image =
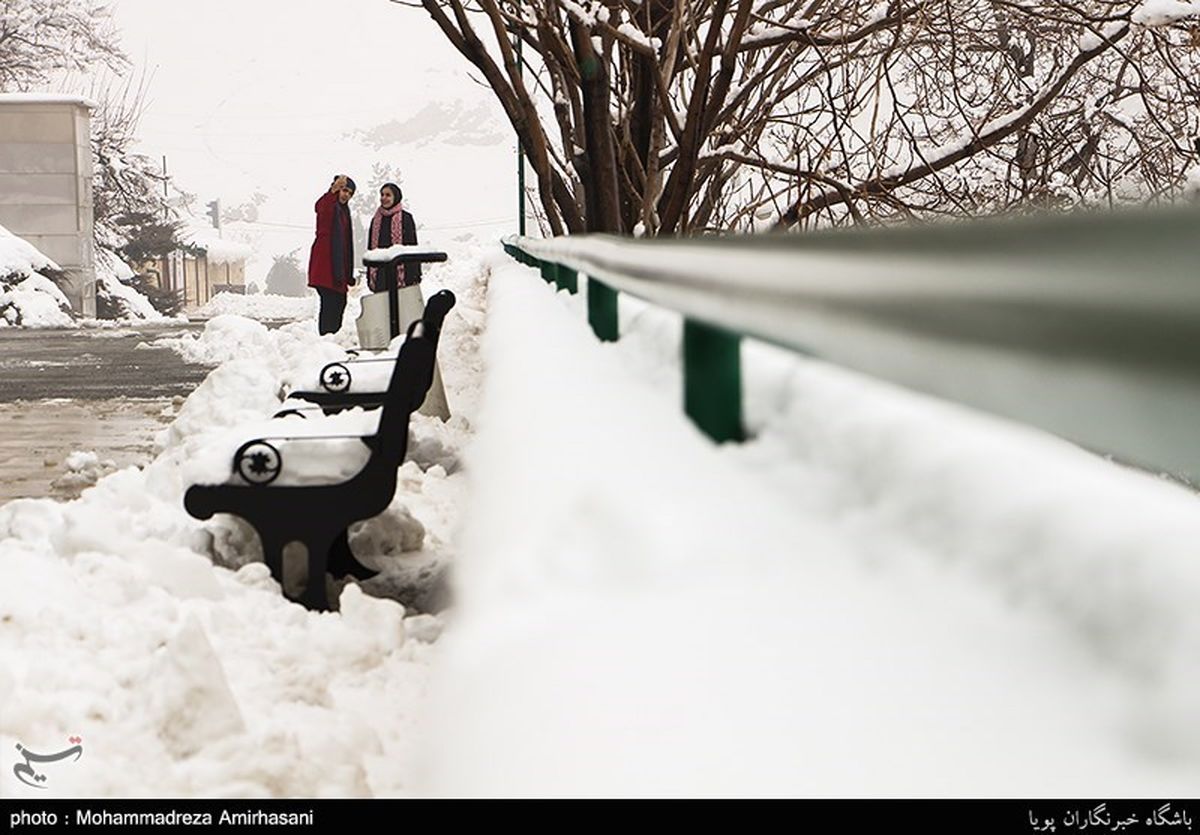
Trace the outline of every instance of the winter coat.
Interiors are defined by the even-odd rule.
[[[339,200],[336,192],[326,192],[316,202],[316,237],[311,249],[308,271],[308,286],[321,287],[344,293],[352,281],[354,260],[352,228],[349,211]]]
[[[390,223],[395,223],[395,216],[382,218],[389,224],[381,223],[376,237],[368,241],[368,249],[384,249],[393,245],[390,230]],[[391,264],[378,267],[373,289],[378,292],[385,291],[395,283],[396,270]],[[408,211],[401,211],[402,244],[406,245],[414,245],[418,243],[414,219]],[[422,264],[417,261],[404,264],[404,275],[400,287],[419,285],[422,278]],[[372,236],[369,228],[368,237]]]

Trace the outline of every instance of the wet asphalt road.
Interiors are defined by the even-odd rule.
[[[204,323],[172,324],[108,329],[34,329],[0,328],[0,403],[57,398],[88,400],[107,400],[113,398],[157,399],[189,394],[205,377],[211,369],[205,366],[188,364],[169,348],[137,348],[139,344],[152,342],[161,337],[201,331]]]
[[[205,377],[211,368],[185,363],[176,352],[166,347],[137,348],[162,337],[201,331],[204,323],[66,329],[62,330],[0,328],[0,503],[16,498],[50,496],[71,499],[85,484],[74,484],[64,462],[72,451],[96,452],[106,469],[143,464],[152,457],[154,437],[173,417],[179,404]]]

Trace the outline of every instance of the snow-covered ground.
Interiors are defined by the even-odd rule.
[[[159,440],[160,453],[149,465],[104,475],[76,501],[19,500],[0,506],[0,558],[6,569],[0,595],[0,736],[10,752],[18,741],[34,751],[60,751],[68,735],[82,736],[86,757],[46,768],[48,795],[385,796],[411,793],[420,728],[417,724],[438,617],[406,609],[391,597],[431,596],[450,554],[467,483],[458,457],[470,434],[480,371],[477,346],[487,274],[466,250],[428,280],[428,292],[449,285],[460,301],[446,327],[440,361],[454,416],[448,423],[416,414],[397,496],[387,512],[350,533],[355,553],[384,572],[366,584],[342,590],[340,613],[314,614],[284,600],[257,555],[257,538],[230,516],[200,523],[183,512],[182,495],[188,483],[212,468],[217,478],[228,478],[232,441],[279,408],[281,389],[327,357],[344,355],[334,339],[317,337],[312,320],[272,330],[248,319],[226,316],[212,320],[198,343],[222,348],[228,357],[185,402]],[[7,768],[0,789],[5,796],[34,796]],[[214,352],[200,347],[196,357],[211,360]],[[82,472],[92,461],[77,457]]]
[[[457,570],[458,618],[440,646],[424,790],[435,794],[536,795],[1091,796],[1189,795],[1200,775],[1199,567],[1191,546],[1200,533],[1200,504],[1192,493],[1144,474],[1128,472],[1049,437],[757,345],[746,350],[749,418],[757,439],[741,446],[712,447],[679,412],[678,319],[622,299],[623,341],[602,346],[587,333],[579,297],[555,297],[531,269],[503,263],[492,277],[486,342],[486,392],[470,463],[475,489]]]
[[[8,581],[0,589],[0,742],[52,749],[78,734],[87,753],[80,761],[46,766],[53,794],[348,796],[432,795],[1190,796],[1200,774],[1198,645],[1200,570],[1188,549],[1200,533],[1200,503],[1184,488],[1115,466],[1047,436],[757,345],[746,347],[747,407],[754,441],[715,448],[680,413],[677,318],[622,298],[622,341],[600,345],[585,326],[582,297],[555,293],[496,247],[461,247],[427,279],[426,294],[447,285],[459,296],[438,352],[455,417],[447,423],[414,415],[409,457],[390,511],[352,534],[353,548],[386,574],[342,591],[340,613],[312,614],[281,598],[244,528],[227,520],[200,524],[183,513],[181,495],[188,481],[227,478],[231,450],[278,408],[281,389],[306,380],[353,342],[353,309],[339,335],[318,338],[311,318],[273,329],[227,312],[173,346],[192,361],[220,364],[178,411],[151,465],[104,475],[90,459],[75,462],[99,481],[76,501],[21,500],[0,507],[0,553]],[[453,560],[454,607],[437,617],[412,615],[393,600]],[[360,431],[372,418],[350,411],[327,424]],[[6,776],[4,791],[31,793]]]
[[[318,308],[318,300],[314,292],[310,291],[308,295],[297,297],[268,294],[253,294],[219,293],[206,303],[194,314],[198,318],[204,319],[226,314],[231,314],[257,320],[290,320],[315,318]]]

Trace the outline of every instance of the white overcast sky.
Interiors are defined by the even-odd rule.
[[[160,0],[115,0],[112,11],[136,73],[144,68],[150,77],[150,102],[140,125],[141,150],[157,158],[164,154],[181,189],[197,194],[201,214],[205,202],[219,197],[227,207],[242,202],[259,190],[270,198],[259,214],[268,249],[307,239],[314,201],[334,173],[345,172],[364,182],[374,160],[401,166],[407,202],[425,227],[443,229],[457,223],[483,233],[512,231],[503,222],[515,213],[515,160],[511,130],[489,92],[468,78],[469,64],[451,46],[424,11],[383,0],[218,0],[188,5]],[[349,131],[414,117],[431,103],[477,107],[485,101],[499,139],[488,145],[460,145],[436,136],[423,143],[372,149],[344,135]],[[357,201],[375,202],[361,185]]]

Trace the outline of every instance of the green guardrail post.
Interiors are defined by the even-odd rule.
[[[618,322],[618,294],[613,288],[589,276],[587,283],[588,320],[597,338],[603,341],[616,341],[619,335]]]
[[[559,290],[566,290],[570,293],[575,295],[578,291],[578,274],[576,270],[567,267],[563,265],[557,265],[556,285]]]
[[[716,442],[741,441],[745,437],[741,417],[741,401],[740,337],[729,331],[685,318],[683,334],[684,394],[685,411],[698,427]]]
[[[541,261],[540,268],[541,277],[548,283],[556,283],[557,279],[557,265],[549,261]]]

